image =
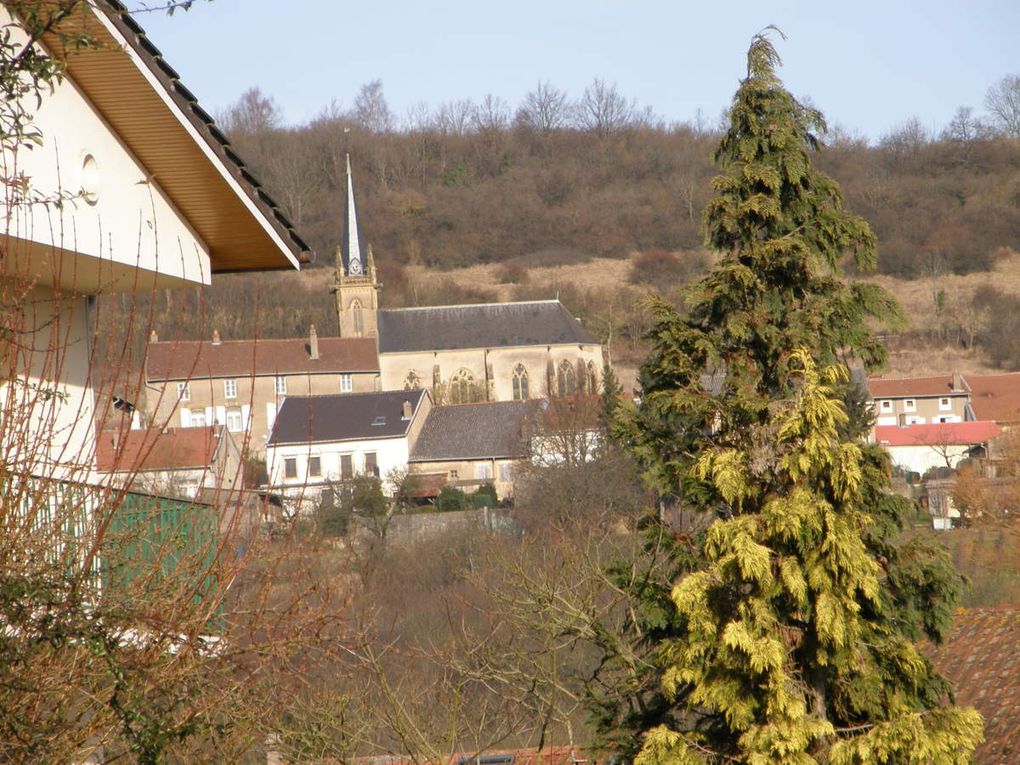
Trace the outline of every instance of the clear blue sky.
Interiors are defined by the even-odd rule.
[[[616,84],[620,92],[671,121],[692,119],[699,108],[712,124],[728,103],[744,70],[744,55],[752,35],[770,23],[781,27],[788,39],[775,41],[785,64],[780,73],[790,90],[821,108],[830,122],[875,139],[915,116],[930,130],[942,129],[959,105],[969,105],[982,113],[985,90],[1005,74],[1020,73],[1020,0],[816,0],[812,2],[755,0],[518,0],[498,3],[481,0],[361,0],[198,0],[187,14],[142,13],[136,18],[205,107],[214,113],[233,103],[243,91],[256,85],[278,102],[288,124],[307,122],[333,99],[347,109],[362,83],[381,78],[387,100],[398,119],[417,101],[430,103],[495,94],[514,106],[541,78],[577,97],[595,76]]]

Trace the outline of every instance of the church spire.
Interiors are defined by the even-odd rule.
[[[341,258],[343,273],[348,276],[358,277],[364,275],[364,265],[361,252],[362,248],[360,234],[358,227],[353,188],[350,157],[347,153],[346,158],[346,178],[347,190],[343,236],[341,244]]]

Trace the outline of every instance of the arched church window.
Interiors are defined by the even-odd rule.
[[[587,365],[587,382],[588,392],[593,395],[599,393],[599,387],[598,374],[594,362],[589,361]]]
[[[470,403],[473,399],[475,378],[469,370],[462,368],[452,376],[450,383],[450,403],[456,404],[465,403]]]
[[[364,322],[362,308],[360,301],[356,299],[351,302],[350,307],[353,323],[354,336],[361,337],[364,335]]]
[[[529,386],[528,373],[526,367],[522,364],[518,364],[514,367],[512,381],[512,398],[515,400],[526,400],[529,396]]]
[[[569,360],[564,359],[558,366],[557,371],[557,384],[558,394],[560,397],[573,396],[576,390],[576,374],[574,370],[573,365]]]
[[[404,390],[419,390],[421,387],[421,381],[419,376],[415,370],[409,370],[405,378],[404,386]]]

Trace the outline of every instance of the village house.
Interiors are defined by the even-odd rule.
[[[977,419],[970,407],[970,390],[963,375],[959,373],[948,375],[914,378],[873,378],[868,380],[868,391],[876,417],[876,426],[910,425],[939,423],[956,423]]]
[[[987,455],[990,442],[1003,432],[994,422],[984,421],[965,422],[916,424],[907,426],[879,425],[873,429],[874,442],[883,447],[889,454],[893,465],[909,472],[915,472],[922,475],[935,468],[955,469],[962,460],[973,457],[983,457]]]
[[[545,401],[529,400],[480,403],[434,407],[410,453],[408,467],[410,474],[420,477],[418,495],[434,497],[445,484],[471,492],[487,482],[493,484],[500,499],[512,498],[514,493],[514,478],[516,467],[529,456],[529,442]]]
[[[96,453],[97,468],[101,474],[109,478],[112,485],[153,494],[194,499],[200,496],[221,502],[242,488],[242,463],[240,449],[225,426],[136,430],[106,430],[98,433]]]
[[[993,421],[1002,427],[1009,428],[1020,423],[1020,372],[980,375],[967,373],[963,378],[970,392],[970,407],[976,419]]]
[[[310,257],[308,250],[171,68],[118,2],[88,3],[35,44],[51,51],[64,51],[60,36],[86,32],[98,44],[68,53],[65,76],[29,106],[41,143],[30,151],[5,143],[4,171],[7,178],[23,178],[30,186],[23,195],[6,194],[3,219],[4,253],[1,276],[8,310],[19,310],[20,348],[31,349],[32,358],[10,355],[4,399],[8,407],[0,445],[6,468],[57,478],[92,479],[95,475],[94,395],[90,375],[92,338],[96,331],[93,295],[208,284],[216,272],[296,268]],[[7,6],[2,12],[5,32],[28,39]]]
[[[146,408],[157,427],[166,424],[188,428],[219,424],[235,435],[245,453],[263,455],[279,408],[285,397],[377,391],[379,384],[379,367],[374,340],[367,338],[319,337],[313,325],[306,339],[222,340],[216,331],[209,341],[161,341],[153,334],[147,348],[145,373],[146,385]]]
[[[307,396],[289,396],[283,400],[267,443],[267,468],[270,489],[282,493],[302,512],[310,511],[317,505],[324,491],[330,491],[333,484],[351,479],[360,474],[381,478],[384,492],[391,495],[396,492],[398,475],[406,471],[409,457],[432,407],[432,399],[426,390]]]
[[[335,292],[341,338],[374,338],[378,344],[382,390],[429,389],[438,405],[486,401],[522,400],[599,392],[603,361],[601,343],[557,300],[392,309],[379,308],[380,289],[372,249],[363,247],[358,226],[349,157],[343,239],[337,254]]]

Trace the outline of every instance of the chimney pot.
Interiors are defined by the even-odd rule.
[[[314,324],[310,325],[309,338],[309,353],[310,359],[319,359],[319,349],[316,329]]]
[[[156,331],[153,329],[150,333],[149,343],[154,343],[158,342],[158,335]]]
[[[403,404],[402,411],[402,419],[406,420],[410,420],[412,415],[412,406],[410,401],[405,400]]]
[[[217,329],[214,329],[212,333],[212,345],[219,345],[221,342],[220,334]]]

